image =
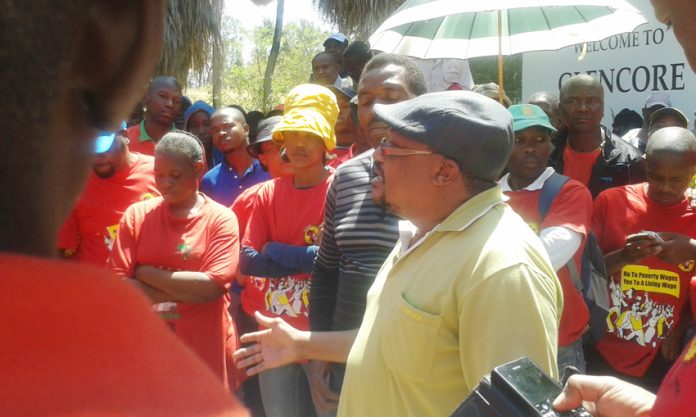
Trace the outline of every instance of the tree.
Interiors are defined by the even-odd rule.
[[[276,68],[273,75],[271,92],[265,104],[264,99],[263,83],[274,32],[274,25],[272,21],[266,20],[251,32],[246,32],[235,18],[223,22],[223,34],[227,58],[224,69],[222,98],[225,105],[236,104],[249,110],[256,109],[266,112],[276,105],[282,103],[286,94],[296,85],[308,82],[311,71],[311,60],[315,54],[323,50],[322,43],[328,34],[315,26],[311,22],[304,20],[286,25],[283,30],[283,36],[280,43]]]
[[[277,0],[276,18],[271,48],[264,76],[263,91],[263,108],[267,108],[268,106],[272,88],[272,79],[279,52],[281,39],[283,28],[284,0]]]
[[[522,70],[522,54],[508,56],[504,56],[504,63],[503,88],[508,96],[514,103],[522,100],[521,94]],[[482,57],[469,59],[470,69],[475,83],[480,84],[491,82],[498,83],[498,56],[491,56],[489,57]]]

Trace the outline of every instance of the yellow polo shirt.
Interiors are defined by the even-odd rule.
[[[521,218],[504,203],[501,189],[497,186],[471,198],[416,244],[404,251],[400,241],[386,260],[367,296],[367,310],[347,362],[347,371],[340,399],[338,416],[346,417],[395,416],[448,416],[493,367],[523,356],[529,356],[554,377],[558,374],[556,363],[557,330],[562,310],[562,290],[542,244]]]

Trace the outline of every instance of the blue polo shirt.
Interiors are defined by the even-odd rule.
[[[222,204],[227,207],[231,206],[235,199],[246,189],[256,184],[270,179],[269,174],[263,170],[258,160],[254,159],[251,166],[246,170],[242,176],[224,160],[215,166],[203,176],[201,183],[200,190],[218,203]]]

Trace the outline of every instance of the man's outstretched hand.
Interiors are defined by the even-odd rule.
[[[612,377],[607,377],[580,375],[574,375],[569,378],[564,390],[554,402],[554,408],[560,411],[567,411],[583,405],[594,417],[648,417],[652,408],[655,399],[655,395],[639,387]]]
[[[239,349],[234,353],[234,357],[237,362],[237,367],[241,369],[246,368],[247,375],[254,375],[266,370],[276,368],[302,359],[298,352],[298,342],[308,338],[308,332],[304,332],[294,328],[280,318],[269,318],[256,311],[255,319],[263,330],[242,335],[240,341],[244,344],[251,344]]]

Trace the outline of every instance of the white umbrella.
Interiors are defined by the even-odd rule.
[[[630,32],[647,21],[637,9],[624,0],[409,0],[396,10],[375,32],[369,39],[371,47],[376,50],[427,59],[432,58],[457,58],[464,59],[476,57],[498,55],[500,96],[502,102],[502,56],[531,51],[556,50],[566,46],[600,40],[616,34]]]

